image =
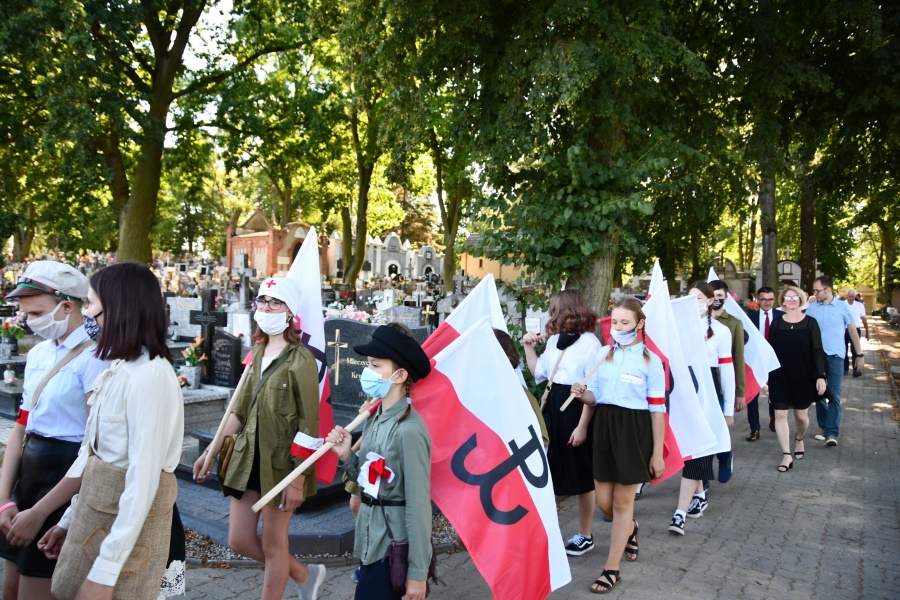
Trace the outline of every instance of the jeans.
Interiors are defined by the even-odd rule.
[[[849,351],[846,351],[843,364],[844,372],[847,372],[852,366],[855,371],[856,367],[856,360],[858,355],[850,337],[849,332],[845,331],[844,335],[845,345],[849,346]],[[860,328],[856,328],[859,338],[862,339]],[[852,365],[851,362],[851,356],[852,358]]]
[[[759,412],[759,405],[761,401],[759,395],[758,395],[747,403],[747,408],[746,406],[748,421],[751,431],[761,431]],[[774,410],[769,401],[768,406],[768,412],[770,417],[774,417]]]
[[[831,392],[832,400],[826,405],[824,401],[816,402],[816,413],[818,426],[822,429],[826,438],[831,437],[837,438],[839,436],[842,413],[841,396],[841,391],[843,379],[843,368],[844,358],[836,355],[826,355],[827,389]]]

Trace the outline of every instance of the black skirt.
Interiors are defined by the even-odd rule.
[[[594,416],[593,455],[593,469],[594,479],[599,482],[612,482],[624,485],[631,485],[650,482],[649,464],[653,449],[653,440],[650,414],[649,410],[636,410],[608,404],[599,404]]]
[[[696,480],[712,480],[716,478],[713,465],[713,455],[710,455],[685,461],[682,474],[683,479]]]
[[[16,503],[20,512],[31,508],[61,481],[75,460],[81,443],[64,441],[31,434],[24,448],[19,469],[19,478],[12,492],[12,498]],[[47,559],[43,552],[37,549],[37,543],[47,531],[59,522],[69,505],[69,502],[49,515],[29,546],[13,546],[0,534],[0,557],[16,563],[18,573],[27,577],[44,578],[51,578],[57,561]]]
[[[543,414],[550,441],[547,452],[549,466],[554,486],[554,493],[559,496],[580,495],[594,490],[594,480],[592,466],[592,447],[593,425],[588,423],[586,442],[577,447],[568,444],[570,437],[580,421],[584,404],[574,400],[563,413],[559,410],[570,394],[572,384],[553,384]]]

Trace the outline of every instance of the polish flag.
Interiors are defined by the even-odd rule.
[[[665,288],[666,282],[658,260],[655,260],[652,271],[650,284],[648,289],[647,300],[649,301],[653,294],[659,292],[661,293],[664,289],[667,293],[669,291]]]
[[[745,388],[745,398],[752,401],[767,383],[770,372],[781,367],[774,350],[733,297],[728,293],[724,307],[726,312],[742,321],[745,337],[744,353],[746,377]],[[708,276],[708,282],[720,279],[711,266]]]
[[[667,409],[668,425],[671,429],[673,439],[667,434],[665,444],[666,454],[666,470],[663,479],[682,468],[683,463],[672,455],[677,454],[679,459],[710,454],[709,449],[715,446],[717,439],[706,420],[702,416],[700,404],[694,382],[679,335],[673,310],[673,304],[668,294],[660,293],[653,296],[643,307],[646,318],[647,347],[661,359],[666,370],[668,405]],[[692,352],[705,358],[705,348],[701,345],[694,348]],[[693,318],[697,321],[697,312],[695,307]]]
[[[286,276],[298,282],[301,292],[301,307],[294,319],[302,341],[314,356],[318,368],[319,396],[318,434],[322,437],[326,436],[334,427],[327,363],[321,288],[322,282],[320,269],[318,239],[315,227],[310,227],[298,253],[293,262]],[[335,454],[328,452],[316,462],[316,479],[325,484],[333,483],[337,469],[337,460]]]
[[[493,275],[488,273],[446,318],[421,346],[428,356],[433,356],[467,330],[482,317],[486,315],[490,317],[490,326],[508,333],[507,325],[500,306],[499,297]]]
[[[430,375],[412,387],[412,402],[428,427],[432,443],[431,497],[453,524],[497,600],[540,600],[572,580],[558,523],[553,487],[536,417],[515,374],[491,329],[493,315],[484,315],[462,332],[453,332],[454,339],[435,354],[436,342],[449,338],[441,335],[430,344],[433,368]],[[465,322],[465,314],[455,322]]]
[[[302,432],[297,432],[291,446],[290,455],[296,457],[302,461],[307,459],[317,450],[322,446],[324,442],[323,438],[314,438]]]
[[[681,355],[687,361],[691,374],[700,410],[689,415],[696,420],[700,414],[715,437],[715,445],[703,450],[691,448],[691,454],[684,454],[685,457],[692,456],[696,458],[731,450],[731,437],[721,409],[705,351],[704,326],[705,321],[701,321],[698,315],[696,299],[690,295],[670,302],[681,346]]]

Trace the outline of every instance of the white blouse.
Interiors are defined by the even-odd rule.
[[[553,379],[555,384],[568,385],[582,381],[588,372],[597,362],[597,355],[603,345],[593,333],[583,333],[574,344],[568,348]],[[536,384],[549,379],[552,373],[561,352],[557,347],[558,333],[547,339],[545,350],[538,359],[534,375]]]
[[[146,349],[136,361],[116,360],[95,382],[93,395],[88,403],[91,407],[81,448],[78,457],[65,476],[72,478],[82,477],[89,456],[88,443],[96,456],[105,462],[127,470],[125,489],[119,501],[119,514],[103,543],[87,579],[100,584],[114,586],[124,565],[132,551],[156,494],[161,471],[172,473],[179,463],[182,451],[184,414],[182,393],[172,365],[161,357],[150,360]],[[68,529],[77,497],[60,521],[59,526]]]
[[[699,321],[704,337],[706,337],[708,325],[712,327],[714,335],[705,340],[706,355],[709,366],[719,369],[720,380],[724,402],[723,412],[725,416],[733,416],[736,391],[735,372],[731,351],[732,343],[732,335],[728,327],[714,319],[709,323],[704,315]]]

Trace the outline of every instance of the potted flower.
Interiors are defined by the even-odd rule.
[[[179,374],[187,379],[187,387],[190,389],[198,389],[200,386],[202,367],[201,363],[208,360],[207,356],[203,353],[201,345],[203,341],[202,336],[197,336],[191,344],[186,349],[182,350],[182,354],[185,359],[185,365],[179,369]]]
[[[4,318],[0,330],[0,356],[6,357],[18,355],[18,340],[25,336],[24,323],[24,313],[18,312],[12,317]]]

